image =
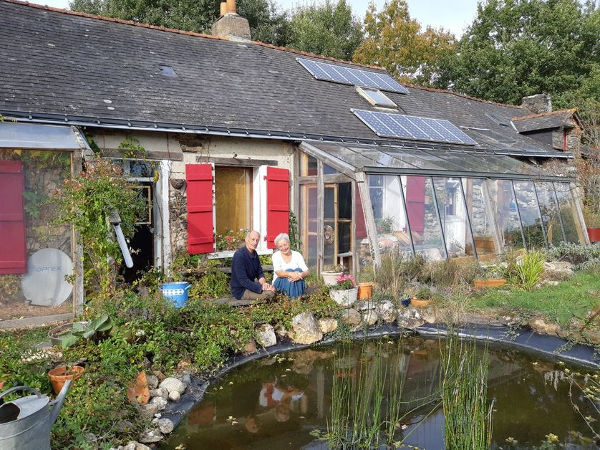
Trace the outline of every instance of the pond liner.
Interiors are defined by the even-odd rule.
[[[489,326],[470,324],[455,328],[460,337],[473,338],[478,340],[501,344],[518,348],[525,351],[563,360],[594,369],[600,368],[600,356],[596,354],[595,348],[579,344],[575,344],[564,339],[552,336],[540,335],[530,330],[494,325]],[[283,343],[267,348],[262,348],[255,353],[248,355],[237,355],[229,359],[219,371],[207,380],[193,377],[186,390],[178,402],[174,403],[169,402],[166,409],[162,411],[161,418],[169,418],[175,426],[179,425],[185,416],[196,404],[200,402],[209,386],[232,370],[249,362],[282,353],[336,343],[340,340],[332,337],[309,345],[289,343]],[[366,330],[357,331],[351,336],[353,340],[385,336],[408,335],[418,335],[426,337],[445,337],[448,333],[448,326],[441,324],[426,324],[411,330],[399,327],[395,325],[385,324]]]

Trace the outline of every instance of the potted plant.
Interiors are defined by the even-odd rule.
[[[587,231],[589,239],[591,243],[600,242],[600,211],[592,203],[589,199],[587,199],[583,206],[583,213]]]
[[[344,266],[340,265],[326,265],[321,272],[321,275],[326,286],[334,286],[336,283],[337,276],[338,277],[344,273]]]
[[[357,301],[358,288],[356,287],[356,283],[352,275],[345,274],[341,274],[335,279],[336,283],[330,290],[330,296],[334,301],[342,306],[347,307],[351,306]]]
[[[76,365],[70,366],[59,366],[49,371],[48,374],[52,387],[55,393],[58,394],[61,390],[64,384],[68,380],[75,380],[79,378],[83,373],[85,369],[83,367]]]
[[[427,287],[422,287],[417,290],[414,297],[410,301],[410,305],[417,307],[425,307],[429,306],[432,301],[432,293]]]
[[[373,287],[374,283],[373,280],[373,271],[362,271],[359,273],[358,294],[358,299],[363,300],[370,300],[373,295]]]
[[[485,272],[485,276],[480,278],[473,279],[473,287],[476,289],[481,289],[486,288],[497,287],[505,285],[507,282],[506,278],[504,277],[505,269],[499,266],[495,265],[490,265],[484,268]]]

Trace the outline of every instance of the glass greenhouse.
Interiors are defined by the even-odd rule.
[[[329,265],[343,264],[357,271],[362,264],[380,263],[383,254],[396,252],[405,256],[420,255],[428,259],[442,259],[458,257],[485,259],[511,250],[541,248],[564,242],[588,243],[574,180],[544,172],[536,165],[518,160],[510,156],[479,151],[357,144],[326,143],[309,141],[301,144],[298,179],[299,185],[299,228],[304,254],[310,266],[322,268]]]

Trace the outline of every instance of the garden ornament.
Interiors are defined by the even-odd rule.
[[[12,388],[0,394],[0,399],[10,393],[20,391],[30,391],[36,394],[22,397],[10,402],[5,403],[0,406],[0,449],[5,450],[27,450],[31,449],[42,450],[50,450],[50,430],[57,418],[62,406],[71,383],[69,379],[64,385],[55,401],[50,401],[48,396],[42,394],[34,388],[22,386]]]

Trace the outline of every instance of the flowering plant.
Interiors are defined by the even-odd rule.
[[[336,288],[339,289],[351,289],[355,287],[356,283],[354,277],[351,275],[346,274],[342,274],[337,277],[336,278]]]
[[[224,233],[220,234],[221,233],[216,234],[216,247],[217,251],[228,250],[236,250],[244,244],[245,237],[248,230],[244,229],[240,229],[239,231],[229,230]]]

